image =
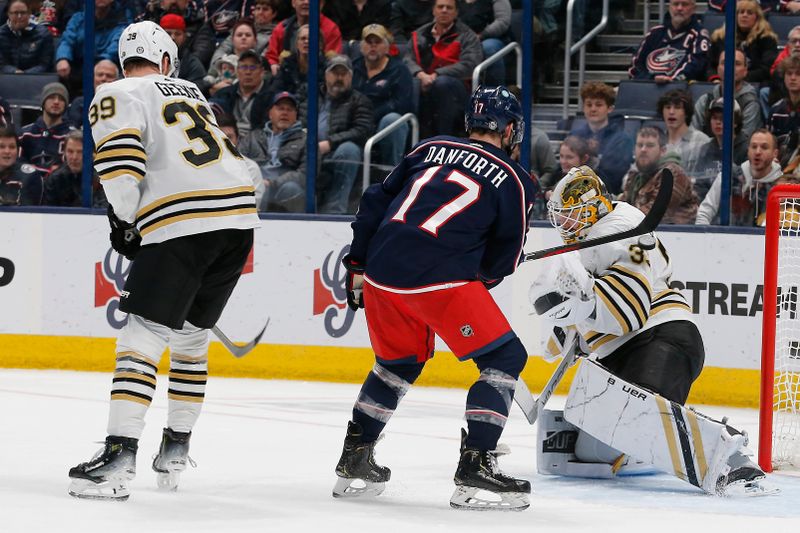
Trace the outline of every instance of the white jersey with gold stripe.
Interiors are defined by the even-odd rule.
[[[135,222],[142,236],[142,244],[156,243],[182,236],[224,229],[243,229],[259,227],[252,179],[240,154],[218,127],[207,102],[196,85],[188,81],[155,75],[127,78],[103,85],[98,90],[88,111],[96,148],[94,162],[107,197],[118,217],[129,222]]]
[[[640,236],[579,251],[582,265],[594,276],[594,288],[596,303],[594,315],[576,326],[590,349],[600,357],[607,355],[639,333],[661,323],[677,320],[693,321],[690,307],[681,293],[668,287],[673,269],[666,249],[660,240],[656,239],[654,248],[650,250],[643,249],[639,242]],[[645,216],[640,210],[624,202],[615,202],[613,210],[588,229],[587,240],[631,229],[639,224]]]

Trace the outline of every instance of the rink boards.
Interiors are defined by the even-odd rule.
[[[241,361],[227,354],[219,343],[211,344],[211,374],[218,375],[348,382],[361,382],[373,363],[363,312],[353,313],[345,304],[344,286],[345,272],[339,261],[346,252],[351,233],[348,219],[327,220],[271,217],[262,221],[250,261],[218,325],[231,338],[244,341],[253,337],[269,316],[271,323],[259,346]],[[110,249],[105,215],[0,211],[0,367],[49,368],[108,371],[113,368],[114,337],[126,318],[117,308],[129,263]],[[690,397],[691,402],[749,406],[757,405],[761,331],[761,282],[763,275],[763,236],[757,230],[737,233],[682,227],[665,230],[659,234],[674,263],[673,284],[684,291],[706,343],[706,366]],[[491,292],[532,356],[540,352],[541,326],[528,301],[528,288],[540,269],[548,267],[547,260],[521,265],[516,273]],[[420,384],[456,387],[468,386],[477,374],[473,364],[460,364],[442,348],[420,378]],[[526,252],[560,244],[554,229],[539,224],[530,230]],[[542,386],[556,367],[531,356],[524,375],[534,390]],[[797,314],[793,308],[786,313],[793,320]]]

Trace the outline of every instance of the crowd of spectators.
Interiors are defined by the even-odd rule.
[[[309,0],[94,0],[95,10],[94,88],[120,77],[116,43],[123,28],[132,21],[149,20],[160,24],[179,46],[179,77],[197,84],[210,101],[220,127],[248,160],[262,211],[301,211],[305,208],[306,134],[309,119],[315,119],[318,133],[317,212],[352,213],[358,192],[365,139],[412,111],[418,118],[422,137],[441,134],[463,135],[463,112],[475,66],[511,42],[512,8],[522,7],[518,0],[321,0],[319,50],[309,50]],[[670,168],[677,187],[666,221],[677,223],[713,223],[718,216],[723,124],[724,26],[708,32],[693,0],[670,0],[664,23],[651,28],[631,57],[630,78],[656,82],[718,82],[696,100],[688,90],[668,90],[657,103],[657,119],[631,129],[624,115],[615,112],[616,88],[592,81],[580,88],[581,110],[554,151],[546,132],[533,127],[530,146],[531,168],[544,190],[535,212],[543,216],[549,190],[573,165],[588,164],[597,170],[612,194],[646,209],[656,192],[659,169]],[[84,21],[81,0],[0,0],[0,71],[4,74],[52,74],[59,79],[41,89],[41,115],[14,125],[8,102],[0,97],[0,204],[80,206],[82,87]],[[767,189],[778,180],[792,179],[800,160],[800,26],[777,36],[764,13],[800,13],[800,0],[739,0],[736,4],[736,56],[734,62],[734,197],[734,223],[757,224]],[[544,69],[563,35],[565,0],[544,0],[533,3],[537,55]],[[408,146],[410,129],[407,122],[376,144],[371,175],[377,181],[399,162]],[[600,14],[594,1],[575,1],[575,35],[581,35]],[[504,60],[488,66],[481,80],[490,84],[508,82]],[[309,53],[318,54],[318,87],[308,87]],[[611,27],[620,22],[616,13],[634,3],[627,0],[612,0]],[[94,180],[92,205],[103,206],[102,188]],[[308,98],[317,97],[317,117],[308,117]],[[708,11],[724,10],[725,0],[708,0]],[[549,75],[536,63],[536,84]]]

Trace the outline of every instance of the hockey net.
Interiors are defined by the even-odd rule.
[[[800,309],[798,305],[798,292],[800,288],[800,185],[778,185],[771,190],[767,202],[764,276],[760,415],[759,434],[759,464],[765,471],[780,470],[800,470]]]

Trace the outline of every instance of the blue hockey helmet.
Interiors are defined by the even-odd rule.
[[[511,145],[519,144],[522,140],[524,127],[524,123],[521,106],[517,98],[504,86],[479,86],[471,96],[465,116],[465,123],[466,131],[469,132],[476,128],[492,131],[502,134],[509,123],[514,123]]]

